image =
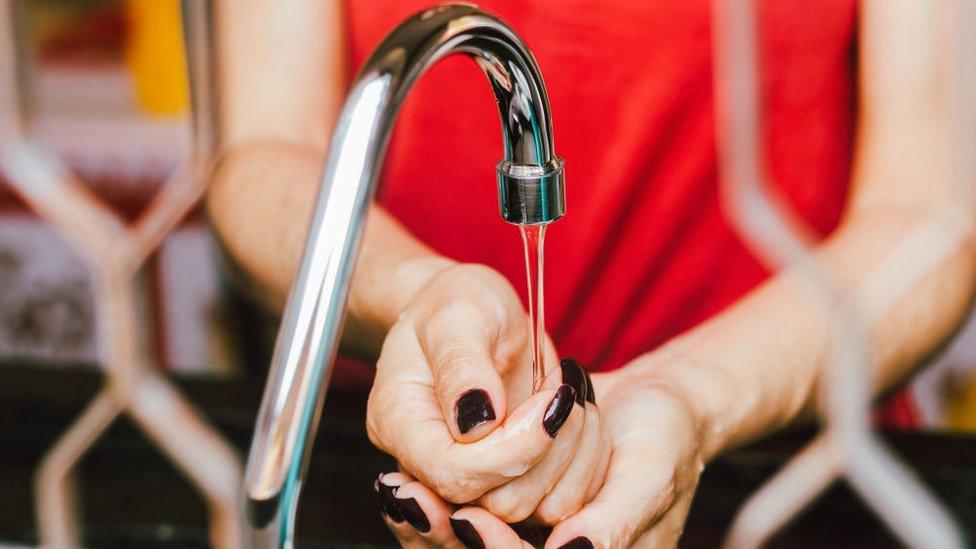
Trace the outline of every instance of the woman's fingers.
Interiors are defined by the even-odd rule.
[[[546,512],[550,515],[568,516],[580,508],[590,482],[601,442],[599,413],[593,403],[592,385],[585,370],[573,360],[568,359],[561,362],[561,381],[572,386],[576,395],[576,407],[581,413],[572,415],[568,422],[583,421],[583,428],[578,431],[574,426],[566,426],[544,458],[525,474],[487,493],[479,500],[479,504],[507,523],[521,522],[531,516],[557,485],[563,485],[562,494],[546,506]],[[546,524],[553,524],[546,515],[535,514]],[[578,432],[579,436],[567,436]]]
[[[665,399],[656,399],[636,392],[632,395],[608,404],[603,416],[614,444],[605,482],[594,498],[577,513],[555,526],[546,544],[547,548],[558,548],[582,536],[597,547],[628,547],[651,526],[657,524],[666,513],[685,504],[684,497],[691,498],[703,463],[695,453],[694,433],[688,427],[690,423],[681,407]]]
[[[442,307],[416,327],[420,345],[433,376],[434,388],[441,410],[454,439],[461,442],[472,442],[485,437],[506,414],[508,402],[504,385],[490,346],[496,338],[493,334],[498,328],[470,302],[459,301]]]
[[[574,404],[572,413],[550,449],[537,464],[524,474],[486,493],[478,500],[478,504],[505,522],[510,523],[521,522],[530,516],[544,497],[548,494],[573,461],[583,434],[587,420],[587,415],[581,406]],[[584,485],[580,490],[586,489]]]
[[[560,369],[562,377],[562,382],[572,385],[577,393],[577,401],[580,405],[584,405],[585,403],[596,404],[596,395],[593,383],[589,374],[585,368],[574,359],[568,358],[560,361]]]
[[[456,538],[466,547],[481,549],[488,547],[503,549],[532,549],[532,545],[521,539],[510,526],[486,510],[478,507],[465,507],[458,510],[449,518]]]
[[[456,507],[446,502],[406,473],[390,473],[385,475],[381,474],[374,485],[380,497],[381,513],[387,525],[403,547],[416,548],[434,547],[443,548],[460,548],[462,545],[453,534],[449,517]]]
[[[423,366],[433,374],[433,389],[452,435],[460,442],[473,442],[485,436],[493,427],[492,421],[504,418],[509,405],[520,401],[531,393],[531,356],[525,311],[517,294],[507,280],[494,270],[481,265],[458,265],[442,273],[429,286],[430,290],[421,294],[400,320],[412,326],[423,355]]]
[[[582,365],[571,359],[565,359],[561,362],[562,380],[577,387],[578,403],[585,406],[587,418],[585,429],[578,448],[570,466],[563,474],[555,486],[541,502],[535,512],[535,518],[544,524],[555,524],[579,510],[583,504],[591,499],[603,482],[609,461],[610,445],[602,424],[601,414],[596,404],[594,387],[589,375]]]
[[[640,472],[646,470],[648,457],[641,459],[640,455],[620,456],[618,451],[611,464],[605,484],[592,501],[576,514],[555,526],[546,544],[547,548],[556,549],[582,536],[596,547],[629,547],[637,535],[644,531],[659,511],[667,508],[671,503],[670,498],[673,493],[667,478],[649,478]]]
[[[489,490],[523,474],[542,459],[552,446],[557,433],[566,432],[566,438],[578,438],[582,431],[582,421],[566,422],[574,412],[575,391],[568,385],[543,390],[529,397],[506,416],[496,419],[489,433],[476,442],[464,443],[456,441],[443,414],[432,389],[433,377],[417,338],[409,327],[399,324],[387,337],[368,404],[367,428],[371,441],[381,449],[395,456],[403,467],[442,497],[454,503],[464,503],[474,500]]]
[[[387,526],[398,540],[401,546],[409,548],[417,548],[426,547],[427,543],[405,518],[395,497],[396,492],[404,485],[412,481],[412,477],[402,473],[392,473],[388,474],[381,474],[374,483],[374,490],[378,498],[381,514]]]
[[[602,429],[601,436],[602,440],[593,476],[587,489],[584,501],[588,502],[592,500],[600,490],[605,482],[613,452],[613,445],[605,425],[602,425]],[[601,415],[601,424],[605,422]]]
[[[568,421],[573,414],[583,414],[578,406],[574,406],[575,391],[569,386],[564,384],[555,390],[543,390],[527,399],[487,436],[475,443],[457,443],[445,428],[437,409],[423,421],[424,411],[417,409],[405,409],[396,414],[386,414],[381,418],[385,434],[378,436],[387,440],[382,446],[392,449],[403,467],[444,498],[455,503],[463,503],[474,500],[489,490],[523,474],[542,459],[551,448],[557,434],[565,432],[568,438],[579,438],[583,421]],[[424,406],[419,397],[404,406]],[[402,390],[409,394],[409,387]]]
[[[401,486],[395,493],[396,503],[402,512],[406,522],[422,540],[431,546],[443,548],[458,547],[462,546],[453,533],[449,518],[451,514],[456,510],[456,506],[449,504],[429,489],[416,481],[412,481]]]
[[[433,388],[443,415],[454,439],[460,442],[474,442],[486,436],[506,415],[509,407],[522,401],[532,393],[531,346],[517,338],[500,343],[498,320],[493,321],[474,304],[467,301],[459,301],[441,307],[416,326],[417,339],[426,364],[433,376]],[[546,358],[552,365],[558,360],[554,347],[547,339],[545,347]],[[549,376],[543,386],[555,389],[559,385],[558,376]],[[507,346],[511,349],[499,350],[498,346]]]
[[[569,466],[558,478],[556,483],[536,507],[534,517],[543,524],[554,525],[581,509],[587,498],[592,481],[596,477],[603,479],[607,462],[602,460],[605,442],[603,436],[600,411],[594,404],[586,403],[586,424],[575,454]]]
[[[556,471],[535,482],[544,486],[540,499],[565,469],[582,434],[586,416],[582,409],[574,411],[575,390],[569,385],[560,383],[561,375],[549,376],[540,391],[532,395],[531,357],[526,318],[519,297],[501,275],[484,267],[456,266],[437,276],[402,314],[385,339],[367,409],[367,432],[374,445],[397,458],[401,466],[447,501],[467,504],[490,490],[525,474],[545,457],[559,436],[560,451],[547,461],[546,470]],[[555,349],[547,339],[546,356],[556,365]],[[590,393],[583,379],[580,400]]]
[[[641,547],[665,548],[676,547],[683,533],[687,517],[694,495],[693,490],[682,493],[671,508],[648,530],[637,539],[634,545]]]

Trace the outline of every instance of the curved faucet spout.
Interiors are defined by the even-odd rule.
[[[394,119],[407,92],[431,65],[448,55],[461,52],[473,58],[488,77],[498,103],[504,139],[504,159],[496,165],[500,213],[504,220],[521,225],[547,224],[562,216],[565,209],[563,162],[554,152],[548,99],[538,67],[520,38],[504,23],[469,5],[446,5],[421,12],[400,25],[378,47],[356,77],[337,123],[301,264],[286,305],[251,446],[245,481],[246,509],[255,545],[291,546],[298,495],[339,338],[349,283],[368,204],[372,199]]]
[[[463,53],[473,58],[486,74],[497,101],[502,125],[504,149],[504,160],[498,164],[499,203],[501,216],[506,220],[518,224],[544,224],[560,218],[565,210],[562,161],[554,155],[550,109],[541,75],[534,59],[521,40],[510,27],[473,7],[465,5],[447,5],[430,9],[414,16],[396,29],[379,45],[361,70],[350,94],[344,114],[348,113],[363,94],[370,98],[369,87],[382,87],[382,107],[374,115],[374,128],[378,129],[376,149],[369,159],[376,165],[380,163],[393,121],[405,96],[419,77],[441,58],[454,53]]]

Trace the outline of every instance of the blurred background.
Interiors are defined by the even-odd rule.
[[[125,220],[134,220],[188,156],[192,145],[186,65],[178,0],[34,0],[17,3],[30,60],[28,103],[32,134],[59,157],[86,187]],[[41,456],[84,406],[99,385],[93,284],[85,264],[53,228],[30,209],[0,175],[0,381],[0,490],[9,498],[0,504],[0,542],[36,543],[31,477]],[[234,290],[232,270],[215,241],[202,211],[195,210],[173,230],[136,276],[136,290],[140,316],[135,328],[154,366],[171,376],[243,456],[276,331],[276,318]],[[125,422],[84,461],[85,483],[78,499],[95,525],[86,527],[86,539],[96,546],[206,546],[206,510],[189,484]],[[976,496],[972,482],[962,485],[953,472],[969,446],[967,435],[976,433],[976,321],[972,317],[952,343],[903,391],[881,405],[896,447],[910,458],[944,498],[953,485],[966,493],[949,493],[950,503],[968,506]],[[361,431],[362,395],[340,375],[338,392],[331,393],[321,435],[331,452],[316,452],[310,484],[303,506],[307,547],[391,543],[373,511],[367,487],[376,471],[390,469],[390,462],[371,450]],[[687,543],[706,547],[720,539],[721,527],[744,497],[802,444],[804,434],[732,456],[709,471],[702,490],[713,502],[693,513]],[[872,520],[841,486],[817,512],[823,520]],[[353,519],[318,525],[313,518],[340,510]],[[854,544],[894,543],[883,532],[880,537],[852,538]],[[818,523],[794,527],[793,536]]]
[[[126,220],[134,220],[189,153],[188,95],[179,6],[177,0],[43,0],[22,3],[21,15],[33,60],[29,98],[34,136],[53,149],[82,182]],[[4,362],[29,362],[41,367],[91,367],[96,357],[91,287],[83,264],[49,226],[37,218],[5,185],[0,185],[0,356]],[[147,320],[142,335],[157,363],[169,371],[182,374],[233,375],[242,369],[241,343],[250,341],[234,323],[234,299],[221,280],[218,253],[203,216],[196,211],[171,234],[139,276],[139,292]]]

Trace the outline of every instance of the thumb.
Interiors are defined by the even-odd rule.
[[[667,488],[668,480],[648,478],[638,472],[646,469],[646,462],[632,463],[618,452],[611,463],[605,483],[594,499],[576,514],[557,525],[546,542],[546,548],[577,547],[595,547],[600,548],[629,547],[644,530],[649,527],[657,515],[667,509],[672,503],[673,492]]]
[[[698,456],[689,456],[680,440],[681,435],[665,436],[667,429],[657,430],[651,427],[645,432],[632,428],[631,437],[619,436],[612,449],[612,457],[604,484],[592,501],[576,514],[556,526],[546,544],[546,548],[562,547],[572,540],[584,538],[594,547],[629,547],[638,541],[642,543],[647,540],[648,529],[657,530],[660,525],[671,534],[668,538],[676,540],[681,530],[702,466]]]
[[[443,307],[417,327],[419,342],[433,375],[434,391],[452,436],[458,442],[474,442],[484,437],[504,421],[509,405],[501,373],[511,365],[495,361],[493,350],[496,346],[498,334],[497,323],[480,312],[476,305],[463,301],[458,301]]]

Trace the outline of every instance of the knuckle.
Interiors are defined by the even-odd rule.
[[[433,351],[433,362],[439,365],[445,372],[453,370],[460,372],[465,371],[465,363],[471,361],[471,350],[463,344],[458,342],[450,342],[442,345]]]
[[[482,316],[480,308],[470,299],[465,296],[454,296],[447,300],[435,311],[430,316],[427,322],[428,326],[434,329],[441,329],[450,328],[457,325],[458,322],[469,318],[476,318]]]
[[[514,288],[505,276],[490,267],[479,264],[465,264],[457,267],[457,288],[470,298],[472,304],[480,310],[482,314],[495,316],[511,312],[512,308],[517,306],[518,310],[521,311],[521,302]]]
[[[546,525],[553,526],[561,522],[581,509],[583,502],[582,493],[581,497],[570,500],[563,498],[557,498],[551,497],[544,499],[535,512],[535,518],[540,522]]]
[[[565,517],[569,516],[569,513],[564,513],[562,510],[551,504],[544,504],[535,512],[535,518],[541,523],[548,526],[553,526],[562,521]]]
[[[439,493],[444,500],[455,505],[461,505],[471,501],[476,498],[476,492],[457,486],[449,485],[442,487]]]
[[[379,426],[372,420],[368,418],[366,424],[367,437],[371,444],[382,452],[390,453],[389,448],[381,434]]]
[[[385,425],[390,417],[388,407],[384,400],[380,391],[374,387],[368,398],[367,403],[365,427],[369,441],[376,447],[382,451],[387,453],[391,453],[387,438],[384,433],[388,432]],[[396,432],[395,429],[390,432]]]
[[[515,523],[523,521],[531,516],[537,502],[528,497],[521,497],[510,490],[503,489],[490,492],[483,497],[483,507],[501,520],[507,523]]]
[[[485,265],[477,263],[466,263],[456,266],[456,273],[466,280],[487,285],[492,285],[502,283],[507,285],[507,279],[495,270]]]
[[[382,443],[378,434],[378,430],[374,422],[368,418],[366,423],[366,427],[368,439],[372,445],[376,447],[381,449]]]
[[[471,480],[462,474],[453,471],[447,472],[443,471],[438,474],[430,477],[428,480],[430,488],[447,501],[454,504],[463,504],[476,499],[479,495],[477,488]]]

